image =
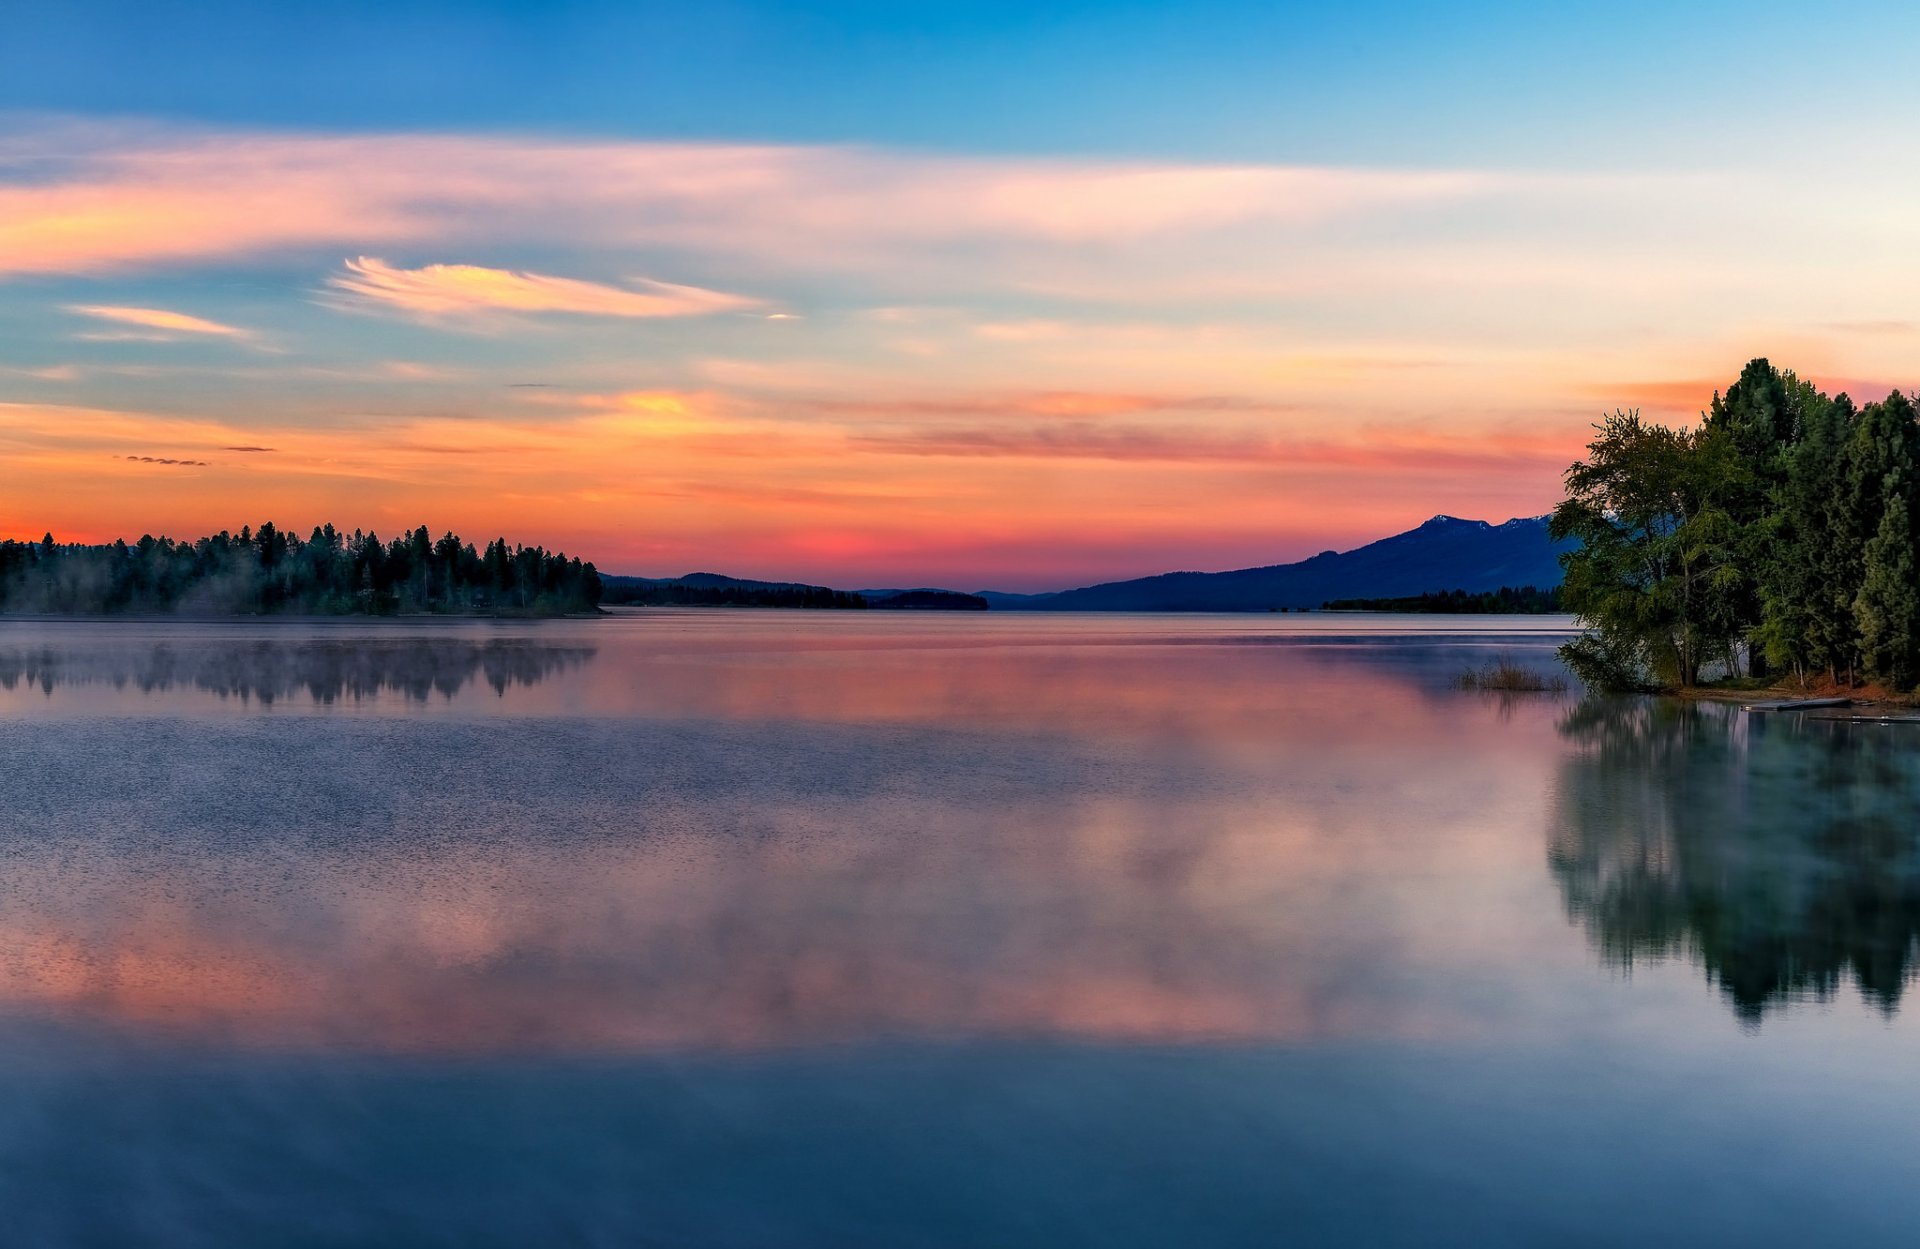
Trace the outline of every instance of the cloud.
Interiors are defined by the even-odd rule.
[[[499,313],[561,313],[591,316],[638,318],[688,317],[760,307],[761,300],[695,287],[638,279],[626,288],[575,279],[462,264],[434,264],[412,269],[393,266],[371,256],[346,260],[344,272],[329,279],[329,287],[360,302],[391,307],[426,319],[469,318]]]
[[[248,330],[188,314],[162,309],[107,305],[66,305],[66,311],[100,320],[139,327],[158,332],[154,335],[135,335],[130,337],[154,341],[169,341],[174,334],[188,334],[244,340],[253,337]]]
[[[1106,248],[1259,225],[1298,228],[1496,195],[1524,179],[1484,173],[937,156],[848,147],[643,142],[581,143],[455,135],[298,136],[158,128],[49,126],[15,137],[0,168],[0,274],[77,274],[329,248],[530,238],[579,246],[675,247],[807,268],[890,265],[984,242]]]
[[[956,395],[932,398],[914,397],[845,399],[840,397],[805,401],[811,409],[836,415],[894,417],[1011,415],[1074,418],[1106,417],[1155,412],[1273,412],[1285,406],[1228,396],[1056,390],[1021,393]]]
[[[202,460],[159,457],[140,455],[128,455],[123,458],[129,461],[146,464],[169,466],[210,467],[209,462]]]
[[[1578,413],[1557,433],[1532,423],[1487,424],[1453,435],[1406,425],[1283,428],[1263,419],[1224,429],[1214,418],[1011,416],[915,421],[839,421],[774,400],[705,391],[633,390],[497,411],[337,416],[321,427],[285,411],[218,417],[0,401],[0,456],[9,466],[9,490],[0,494],[0,534],[59,533],[108,540],[165,525],[176,533],[214,530],[265,516],[299,530],[326,521],[390,532],[427,518],[458,531],[520,532],[622,571],[723,564],[729,571],[877,585],[906,577],[983,585],[1005,577],[1017,549],[1028,587],[1199,566],[1244,566],[1367,541],[1433,514],[1530,515],[1546,510],[1586,434]],[[198,460],[193,472],[163,472],[159,460]],[[241,454],[226,449],[264,446],[277,454]]]
[[[0,366],[0,375],[27,378],[32,380],[54,382],[69,382],[77,380],[80,376],[80,370],[72,365],[56,365],[33,368],[26,368],[7,366]]]
[[[1920,325],[1908,320],[1884,319],[1865,321],[1840,321],[1825,323],[1820,328],[1838,334],[1878,337],[1910,335],[1920,329]]]
[[[1581,391],[1605,402],[1609,407],[1644,409],[1651,412],[1696,415],[1707,408],[1714,394],[1725,387],[1727,379],[1713,378],[1632,381],[1589,384],[1581,387]]]
[[[964,458],[1071,459],[1341,471],[1351,473],[1419,477],[1489,473],[1531,472],[1549,481],[1581,452],[1579,435],[1535,436],[1492,433],[1469,438],[1440,438],[1397,429],[1350,441],[1281,438],[1260,433],[1171,426],[1110,426],[1076,421],[1025,427],[954,427],[851,434],[850,443],[863,449],[901,455]]]

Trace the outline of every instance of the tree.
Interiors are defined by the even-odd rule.
[[[1835,682],[1843,668],[1852,669],[1858,650],[1853,600],[1860,578],[1861,540],[1849,523],[1844,483],[1847,450],[1855,419],[1854,405],[1845,393],[1829,399],[1815,392],[1802,411],[1799,441],[1787,451],[1771,524],[1762,526],[1772,557],[1761,568],[1761,623],[1757,636],[1771,662],[1803,678],[1822,669]]]
[[[1735,440],[1715,430],[1682,431],[1646,422],[1637,411],[1614,413],[1597,426],[1598,436],[1588,447],[1589,458],[1570,467],[1565,476],[1567,495],[1551,517],[1550,532],[1556,540],[1575,539],[1580,544],[1561,557],[1566,573],[1563,601],[1588,627],[1586,634],[1561,649],[1563,658],[1585,682],[1605,688],[1638,688],[1651,684],[1693,686],[1708,660],[1727,658],[1748,622],[1740,610],[1750,587],[1739,565],[1740,529],[1725,503],[1751,488]]]
[[[357,532],[348,543],[332,525],[314,529],[307,541],[267,523],[257,531],[245,526],[237,539],[225,531],[187,544],[145,535],[138,543],[57,546],[49,537],[37,543],[0,542],[0,611],[104,612],[133,611],[353,613],[444,612],[514,608],[533,614],[591,611],[603,589],[594,565],[537,547],[518,547],[509,559],[505,542],[498,542],[499,567],[489,569],[472,547],[449,533],[434,545],[423,527],[384,548],[376,535]],[[490,577],[504,576],[497,593]]]
[[[1916,587],[1916,540],[1920,517],[1916,510],[1916,468],[1920,461],[1920,430],[1912,402],[1898,393],[1863,410],[1851,444],[1855,513],[1861,532],[1870,534],[1862,544],[1859,587],[1852,604],[1858,627],[1861,664],[1865,674],[1904,690],[1912,688],[1920,677],[1920,587]]]
[[[1756,676],[1766,670],[1769,659],[1790,664],[1798,655],[1780,661],[1768,651],[1767,603],[1805,605],[1799,589],[1780,585],[1800,577],[1791,513],[1781,507],[1781,496],[1789,481],[1797,444],[1830,403],[1812,384],[1773,366],[1766,358],[1752,359],[1724,394],[1716,393],[1701,423],[1700,436],[1723,441],[1737,472],[1717,485],[1719,503],[1735,525],[1737,562],[1744,575],[1730,607],[1747,625],[1748,670]]]

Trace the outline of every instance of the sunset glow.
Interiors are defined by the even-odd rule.
[[[670,575],[698,568],[823,582],[1038,589],[1165,570],[1273,563],[1358,544],[1442,513],[1498,520],[1547,511],[1598,415],[1620,405],[1686,419],[1745,357],[1765,351],[1839,387],[1885,388],[1903,379],[1913,339],[1908,215],[1887,210],[1916,190],[1900,168],[1849,170],[1850,194],[1823,196],[1738,143],[1633,154],[1514,139],[1502,153],[1439,143],[1422,156],[1365,149],[1332,161],[1309,127],[1289,146],[1249,122],[1207,130],[1208,144],[1011,142],[993,125],[925,141],[877,119],[872,132],[824,135],[741,121],[733,138],[646,124],[524,119],[476,98],[457,123],[395,107],[348,120],[319,107],[268,123],[39,107],[9,114],[0,148],[0,446],[9,473],[0,522],[8,536],[94,540],[277,523],[494,532],[579,552],[609,571]],[[1068,115],[1040,112],[1032,124],[1064,136]]]

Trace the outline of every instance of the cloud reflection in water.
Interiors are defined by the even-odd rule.
[[[1469,841],[1476,865],[1538,872],[1525,838],[1484,824],[1488,795],[1526,795],[1497,742],[1552,758],[1551,705],[1506,711],[1446,688],[1456,657],[1394,646],[900,646],[712,645],[637,628],[604,633],[597,656],[555,677],[602,700],[586,715],[518,707],[454,717],[146,714],[38,723],[0,717],[0,743],[15,765],[0,787],[16,818],[0,849],[0,1009],[202,1044],[424,1052],[607,1052],[764,1049],[896,1038],[1059,1037],[1163,1044],[1467,1032],[1478,1025],[1421,964],[1472,962],[1477,951],[1422,935],[1443,918],[1431,883]],[[485,646],[447,671],[489,672]],[[1393,774],[1380,772],[1381,742],[1395,746]]]

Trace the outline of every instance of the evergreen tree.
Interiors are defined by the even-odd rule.
[[[1862,545],[1859,588],[1852,605],[1859,629],[1859,653],[1863,673],[1901,689],[1912,688],[1920,674],[1920,587],[1916,587],[1916,461],[1920,459],[1920,429],[1912,403],[1897,393],[1863,411],[1853,446],[1857,456],[1853,476],[1859,495],[1857,512],[1863,533],[1871,523],[1871,534]]]
[[[225,531],[189,544],[146,535],[134,546],[123,541],[97,546],[58,546],[49,534],[38,543],[0,542],[0,611],[87,613],[127,611],[157,612],[346,614],[353,613],[508,611],[540,615],[594,610],[604,588],[593,565],[536,547],[519,547],[508,559],[504,541],[495,544],[501,556],[493,568],[451,534],[432,544],[424,527],[384,548],[376,535],[357,532],[346,542],[331,525],[315,529],[306,542],[269,524],[243,528],[237,539]]]
[[[1857,651],[1852,601],[1859,558],[1858,544],[1843,521],[1842,486],[1845,455],[1854,419],[1853,405],[1845,394],[1829,399],[1802,383],[1810,393],[1801,405],[1799,438],[1783,456],[1783,471],[1773,497],[1773,514],[1757,528],[1764,553],[1760,559],[1760,626],[1756,635],[1771,663],[1800,677],[1823,671],[1833,680]]]

